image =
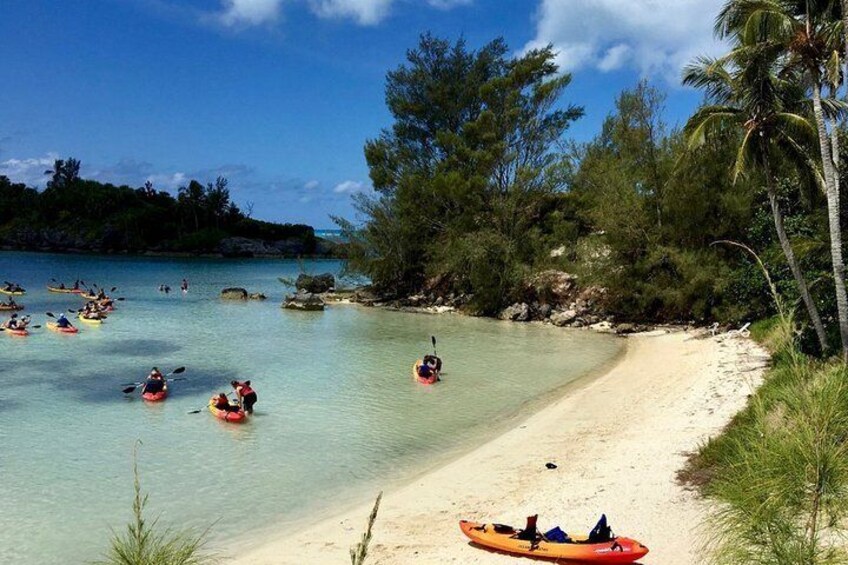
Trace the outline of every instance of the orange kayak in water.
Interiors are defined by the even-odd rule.
[[[210,400],[209,407],[209,411],[217,418],[229,422],[238,423],[243,422],[246,418],[246,414],[243,410],[235,411],[220,410],[216,408],[214,398]]]
[[[431,385],[439,380],[439,376],[438,372],[433,372],[430,377],[423,377],[419,376],[418,370],[423,362],[422,360],[417,360],[413,366],[413,377],[419,382],[423,384]]]
[[[467,521],[460,521],[459,525],[463,533],[476,544],[488,548],[508,553],[548,560],[563,560],[584,563],[607,564],[630,564],[645,556],[649,550],[636,540],[623,537],[613,537],[607,541],[596,543],[589,543],[588,536],[579,536],[569,537],[567,542],[558,543],[539,538],[534,541],[519,539],[520,530],[500,524],[483,524]]]
[[[166,383],[161,391],[153,393],[149,392],[144,392],[141,396],[145,401],[152,402],[157,402],[165,400],[168,394],[168,388]]]

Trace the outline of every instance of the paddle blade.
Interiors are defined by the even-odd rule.
[[[436,340],[435,336],[431,336],[431,341],[434,348],[436,347]]]
[[[127,394],[133,392],[136,388],[136,386],[132,386],[130,387],[124,388],[122,392],[125,394]]]
[[[55,315],[51,312],[46,312],[46,314],[48,317],[55,318]]]
[[[170,373],[173,374],[180,374],[186,371],[186,367],[182,366],[175,369]]]
[[[38,329],[42,327],[41,325],[32,325],[34,326],[29,326],[33,329]]]
[[[188,414],[197,414],[201,412],[203,410],[196,410],[188,412]]]
[[[115,292],[117,289],[117,287],[112,287],[110,292]]]

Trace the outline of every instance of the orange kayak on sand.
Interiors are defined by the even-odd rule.
[[[439,376],[438,372],[433,372],[430,377],[423,377],[419,376],[418,370],[423,362],[422,360],[417,360],[413,366],[413,377],[419,382],[423,384],[431,385],[439,380]]]
[[[562,560],[583,563],[610,564],[630,564],[645,556],[649,550],[636,540],[623,537],[612,537],[605,542],[589,543],[588,536],[567,537],[567,541],[560,543],[549,541],[539,536],[533,541],[519,538],[521,531],[508,526],[497,524],[483,524],[462,520],[459,524],[463,533],[475,543],[483,547],[517,555],[549,560]]]

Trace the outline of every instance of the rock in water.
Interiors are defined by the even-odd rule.
[[[226,288],[222,290],[220,296],[222,299],[235,300],[248,300],[248,293],[245,288],[233,287],[231,288]]]
[[[300,274],[297,279],[295,285],[297,290],[315,294],[329,292],[333,290],[335,286],[335,277],[330,273],[325,273],[318,275],[314,275]]]
[[[263,300],[268,299],[266,295],[262,293],[251,293],[248,298],[251,300]]]
[[[325,302],[318,296],[312,293],[301,291],[299,291],[295,294],[286,296],[282,306],[283,308],[307,311],[323,311],[325,307]]]

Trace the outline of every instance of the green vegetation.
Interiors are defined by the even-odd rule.
[[[268,241],[293,240],[299,245],[285,248],[292,254],[313,254],[317,244],[312,227],[303,225],[273,224],[248,218],[231,199],[227,178],[220,177],[204,186],[194,179],[180,189],[176,198],[164,191],[157,191],[149,182],[139,188],[113,185],[79,178],[80,162],[72,158],[55,162],[45,189],[41,192],[0,175],[0,245],[18,249],[80,250],[103,252],[218,252],[221,241],[228,237],[235,236]]]
[[[732,247],[711,245],[719,239],[740,242],[760,252],[788,303],[801,300],[809,327],[801,344],[806,351],[847,350],[848,306],[845,300],[840,220],[848,211],[838,197],[838,184],[848,170],[837,154],[846,137],[839,62],[843,39],[839,9],[833,2],[730,1],[716,26],[732,50],[719,59],[699,58],[685,71],[684,82],[705,92],[705,103],[683,128],[665,123],[663,91],[644,81],[621,93],[597,137],[584,144],[567,141],[567,126],[582,115],[581,107],[564,102],[570,76],[557,72],[551,47],[510,58],[502,39],[471,51],[463,41],[452,43],[426,35],[407,55],[407,62],[387,75],[386,98],[395,123],[364,146],[376,197],[359,197],[356,204],[367,221],[360,227],[339,219],[352,241],[350,267],[368,276],[383,295],[400,297],[428,290],[470,296],[469,310],[488,315],[525,298],[528,278],[540,270],[554,268],[578,274],[582,282],[607,288],[605,310],[621,319],[666,321],[737,322],[771,315],[775,312],[752,259]]]
[[[380,492],[377,497],[373,508],[369,516],[365,532],[363,533],[361,541],[357,543],[354,547],[351,547],[350,552],[351,561],[352,565],[365,565],[369,545],[372,537],[372,529],[376,519],[382,497],[382,492]]]
[[[841,361],[821,362],[801,354],[793,340],[795,333],[792,318],[778,316],[752,329],[752,335],[759,336],[773,351],[774,364],[745,410],[738,414],[724,432],[704,445],[680,476],[683,481],[701,485],[705,494],[717,503],[712,512],[709,544],[715,563],[731,565],[763,564],[786,565],[794,564],[817,565],[845,563],[848,556],[843,543],[848,530],[848,442],[848,368]]]
[[[129,523],[124,534],[114,533],[109,550],[104,561],[99,565],[212,565],[219,561],[204,550],[206,532],[196,534],[189,531],[177,531],[160,528],[157,518],[150,522],[145,519],[144,511],[149,496],[142,494],[137,463],[137,448],[133,455],[133,466],[134,482],[133,521]]]

